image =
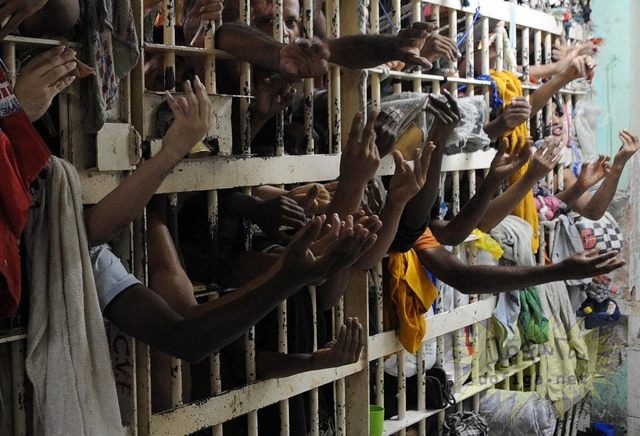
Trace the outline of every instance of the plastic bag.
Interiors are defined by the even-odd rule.
[[[582,152],[584,161],[591,161],[597,156],[596,143],[596,133],[595,129],[596,123],[596,117],[601,113],[602,108],[596,105],[593,95],[588,95],[578,101],[574,109],[574,118],[572,128],[573,134],[577,139],[580,145]]]

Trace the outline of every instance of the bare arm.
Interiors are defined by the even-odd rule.
[[[495,119],[486,124],[483,129],[493,142],[502,135],[528,120],[531,115],[531,106],[524,97],[516,96],[505,106],[502,114]]]
[[[141,285],[133,285],[118,296],[105,308],[105,316],[126,332],[163,351],[192,362],[198,361],[237,338],[285,299],[307,284],[315,284],[354,262],[358,253],[369,237],[368,232],[361,228],[348,229],[341,233],[339,240],[320,256],[314,256],[307,248],[317,236],[322,224],[321,218],[315,218],[298,233],[285,252],[269,270],[235,292],[219,298],[216,305],[211,305],[208,311],[187,319],[177,314],[161,296]]]
[[[380,158],[376,142],[376,136],[373,127],[378,113],[371,112],[363,131],[361,126],[362,114],[357,112],[353,119],[347,145],[341,156],[339,183],[333,199],[327,208],[327,215],[337,213],[341,218],[354,213],[358,210],[366,184],[375,174],[380,162]],[[363,134],[360,140],[361,129]]]
[[[586,204],[591,199],[591,195],[586,191],[604,178],[610,172],[609,157],[601,154],[595,161],[582,164],[581,172],[579,178],[576,178],[571,170],[567,168],[563,171],[566,189],[556,194],[557,198],[565,203],[567,207],[571,207],[577,202],[580,204]],[[579,204],[578,208],[582,208]]]
[[[205,134],[209,129],[211,113],[211,106],[204,87],[196,76],[195,92],[188,80],[185,84],[185,97],[181,97],[176,100],[167,92],[167,100],[176,118],[174,122],[163,139],[163,147],[159,153],[147,161],[123,181],[84,216],[90,243],[95,246],[109,241],[130,224],[142,211],[165,178],[189,151]]]
[[[257,351],[256,360],[256,367],[258,376],[263,379],[280,378],[308,371],[344,366],[358,361],[364,344],[364,339],[362,325],[358,322],[358,318],[348,318],[346,324],[341,327],[336,340],[329,342],[322,348],[313,353],[286,354],[269,351]]]
[[[629,159],[640,149],[640,144],[636,134],[627,130],[623,130],[618,136],[621,138],[622,144],[614,159],[611,169],[605,177],[601,185],[591,198],[587,198],[588,194],[583,195],[574,205],[574,210],[587,218],[594,220],[600,219],[607,209],[615,194],[624,168]]]
[[[329,61],[346,68],[359,69],[375,67],[390,61],[398,60],[413,65],[420,65],[426,68],[431,68],[431,64],[420,52],[429,31],[433,30],[434,26],[430,23],[417,22],[406,28],[401,30],[397,36],[375,35],[352,35],[326,41],[330,52]]]
[[[598,255],[598,250],[577,253],[557,264],[527,267],[513,267],[474,265],[465,265],[457,257],[442,247],[424,249],[417,252],[423,266],[439,279],[465,294],[488,294],[509,291],[555,281],[584,278],[607,273],[623,266],[627,263],[616,258],[617,252]]]
[[[529,162],[529,165],[525,174],[490,203],[484,216],[477,227],[484,232],[488,232],[492,229],[507,216],[535,185],[538,181],[554,168],[560,156],[562,149],[559,143],[555,140],[548,138],[546,142],[540,146]],[[530,147],[530,139],[525,146]]]
[[[216,32],[216,47],[226,51],[239,59],[280,73],[284,76],[290,78],[297,78],[318,77],[324,74],[328,68],[327,60],[329,56],[329,52],[326,46],[316,37],[311,40],[299,39],[293,43],[285,45],[255,29],[240,23],[224,23]]]
[[[428,221],[431,210],[437,198],[440,182],[440,173],[444,151],[444,145],[459,122],[461,118],[457,103],[448,91],[444,90],[443,93],[447,99],[447,104],[432,98],[426,109],[434,115],[434,122],[427,140],[436,144],[436,148],[432,154],[429,164],[426,182],[420,191],[406,204],[401,220],[403,227],[410,229],[418,229]]]
[[[414,150],[414,167],[413,171],[403,159],[401,153],[397,150],[393,152],[395,164],[395,172],[390,182],[387,201],[380,215],[383,226],[377,233],[377,240],[371,249],[366,252],[353,266],[357,268],[366,269],[374,267],[388,252],[397,232],[400,219],[406,203],[418,193],[425,183],[430,159],[435,147],[431,142],[422,152],[418,149]]]
[[[489,173],[475,195],[467,202],[460,212],[449,221],[437,220],[432,220],[430,227],[436,239],[445,245],[456,245],[462,243],[466,238],[478,225],[495,194],[503,182],[523,165],[529,158],[530,154],[529,147],[524,147],[517,153],[511,155],[506,152],[508,140],[504,139],[491,164]]]

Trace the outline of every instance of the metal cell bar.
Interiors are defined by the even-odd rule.
[[[336,66],[330,66],[328,77],[329,121],[329,130],[330,144],[329,146],[331,153],[340,153],[342,145],[341,107],[340,84],[340,68]],[[325,4],[327,23],[327,36],[330,38],[338,38],[340,35],[340,9],[339,0],[327,0]]]
[[[473,31],[470,31],[467,36],[465,41],[466,47],[465,55],[466,63],[466,71],[464,77],[469,78],[475,78],[474,63],[474,54],[476,48],[474,44],[474,35]],[[465,28],[468,29],[470,28],[473,29],[473,24],[474,14],[466,12],[465,15]],[[473,87],[468,86],[467,93],[469,95],[473,95],[472,91]]]
[[[242,156],[251,156],[251,140],[250,111],[249,99],[245,98],[240,98],[240,126],[242,145]],[[251,91],[252,77],[250,64],[246,62],[240,62],[240,68],[241,72],[240,81],[240,93],[244,96],[251,96]],[[251,15],[250,17],[250,0],[239,0],[240,21],[250,26]]]
[[[13,408],[13,414],[14,436],[27,436],[27,431],[26,422],[27,420],[26,413],[27,403],[26,405],[25,390],[26,379],[25,372],[25,350],[26,340],[11,341],[11,364],[12,386]]]
[[[375,267],[374,274],[374,278],[376,290],[376,307],[375,305],[377,328],[378,334],[384,330],[383,315],[383,290],[382,279],[383,277],[382,264],[378,263]],[[377,361],[376,376],[376,404],[384,407],[384,358],[379,358]]]
[[[319,436],[319,417],[318,415],[319,405],[318,388],[313,388],[310,393],[310,436]],[[313,338],[313,343],[312,350],[314,353],[318,348],[317,336],[318,337],[317,329],[318,325],[317,312],[317,291],[316,286],[308,286],[311,299],[312,307]]]
[[[529,82],[529,46],[530,32],[529,27],[525,27],[522,29],[521,50],[522,55],[521,58],[522,69],[523,75],[522,79],[525,83]]]
[[[306,154],[314,154],[315,148],[313,133],[314,111],[313,113],[314,99],[313,93],[314,87],[314,80],[310,78],[304,80],[304,124],[306,143]],[[312,39],[314,30],[313,27],[313,0],[303,0],[302,29],[302,37],[308,39]]]
[[[217,283],[217,262],[218,258],[217,251],[217,237],[219,212],[218,195],[217,191],[209,191],[207,194],[207,211],[208,225],[209,247],[209,257],[210,273],[209,278],[210,282]],[[212,396],[219,395],[222,391],[222,383],[220,367],[220,356],[219,351],[215,351],[209,358],[210,374],[210,387]],[[222,436],[223,432],[222,425],[215,425],[212,430],[213,436]],[[214,293],[208,299],[218,298],[218,294]],[[205,41],[207,36],[205,35]]]
[[[490,66],[489,63],[489,21],[488,17],[481,17],[481,42],[482,46],[481,57],[481,74],[488,74]],[[496,40],[497,62],[496,68],[499,72],[502,68],[504,55],[501,43],[501,35],[498,33]]]
[[[403,421],[406,416],[406,382],[407,384],[405,369],[405,355],[406,351],[403,349],[397,353],[397,373],[398,389],[397,393],[398,403],[398,420]],[[399,431],[400,436],[406,436],[406,428]]]
[[[534,45],[535,61],[535,65],[538,66],[542,64],[542,38],[541,31],[535,29],[534,36]],[[542,111],[540,111],[535,115],[536,119],[537,131],[535,135],[533,135],[534,139],[541,139],[545,133],[542,130],[542,124],[543,118]]]
[[[283,15],[283,0],[273,0],[273,38],[280,43],[284,42],[283,34],[284,30]],[[282,111],[276,115],[276,145],[275,156],[282,156],[284,152],[284,111]],[[280,406],[282,411],[284,403],[289,404],[286,402],[281,402]],[[283,416],[282,420],[285,421]],[[288,414],[288,409],[286,413]]]

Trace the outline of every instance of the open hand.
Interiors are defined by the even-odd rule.
[[[392,151],[398,139],[398,135],[399,123],[401,119],[401,113],[397,108],[390,106],[380,112],[374,124],[374,130],[376,134],[376,145],[377,145],[380,157],[384,157]]]
[[[299,38],[294,42],[289,44],[284,45],[280,51],[280,71],[282,75],[288,78],[293,79],[317,77],[324,75],[328,70],[328,61],[330,53],[327,46],[318,37],[313,37],[311,40]]]
[[[193,88],[189,80],[185,81],[184,86],[185,91],[183,96],[175,98],[167,90],[166,95],[166,99],[174,115],[175,119],[163,139],[161,152],[170,152],[177,158],[181,158],[188,153],[195,144],[203,138],[210,128],[212,111],[210,102],[204,86],[196,75]]]
[[[426,22],[414,22],[409,26],[400,30],[398,34],[395,38],[395,45],[397,60],[412,65],[419,65],[427,69],[431,69],[432,65],[421,53],[424,44],[429,32],[436,29],[434,24]]]
[[[205,30],[201,28],[203,21],[207,26],[209,21],[213,21],[215,27],[218,28],[222,25],[222,13],[224,0],[197,0],[186,14],[183,24],[183,30],[185,41],[189,42],[193,42],[192,46],[199,47],[204,47],[204,42]]]
[[[592,73],[597,65],[595,59],[590,56],[586,55],[582,55],[574,58],[564,72],[569,80],[573,80],[581,78],[588,78]]]
[[[536,181],[546,176],[551,171],[554,169],[562,155],[563,146],[562,146],[557,138],[553,137],[547,137],[542,145],[535,152],[532,157],[526,172],[527,176]]]
[[[613,251],[602,254],[598,254],[600,251],[599,247],[592,250],[576,253],[559,263],[572,279],[577,279],[586,278],[609,273],[625,265],[626,261],[617,258],[618,252]]]
[[[461,55],[455,42],[450,38],[433,31],[426,40],[422,48],[421,53],[422,56],[431,62],[432,62],[440,58],[446,58],[450,64],[457,64],[458,59]]]
[[[319,369],[338,367],[345,365],[356,363],[359,359],[364,345],[364,334],[362,326],[357,318],[353,318],[349,317],[344,325],[342,325],[338,334],[337,339],[327,343],[313,354],[314,368]]]
[[[515,96],[510,102],[504,106],[503,116],[506,124],[509,129],[513,129],[527,121],[531,116],[531,106],[524,96]]]
[[[490,165],[490,169],[486,177],[486,180],[493,180],[497,183],[500,184],[513,174],[527,162],[528,162],[531,156],[530,146],[528,144],[520,148],[517,152],[507,153],[507,149],[509,145],[509,141],[507,138],[503,138],[497,151],[495,156]]]
[[[619,137],[622,142],[622,144],[619,150],[614,159],[614,165],[623,167],[632,156],[640,149],[640,145],[639,140],[637,134],[625,129],[619,133]]]
[[[73,82],[75,76],[69,74],[77,67],[74,59],[75,51],[60,45],[37,55],[20,70],[14,89],[15,94],[31,122],[38,120],[46,111],[50,105],[53,98]]]
[[[353,119],[346,148],[342,153],[340,163],[340,183],[351,184],[364,186],[375,174],[378,168],[380,161],[380,157],[378,149],[376,145],[376,134],[373,129],[377,116],[377,112],[370,112],[366,126],[362,130],[362,113],[358,112]]]
[[[439,145],[446,144],[449,137],[462,118],[456,101],[453,97],[447,90],[443,90],[442,94],[446,97],[447,103],[443,102],[436,98],[430,98],[424,110],[434,115],[435,119],[428,136],[427,140]]]
[[[269,238],[278,243],[285,243],[293,238],[280,230],[280,226],[290,227],[296,229],[302,228],[305,224],[306,215],[303,208],[294,200],[283,195],[271,199],[263,200],[259,200],[256,206],[256,210],[251,215],[252,222],[258,226]]]
[[[413,172],[404,159],[401,153],[397,150],[393,152],[395,164],[395,171],[389,183],[388,201],[403,206],[420,191],[426,180],[430,159],[435,147],[431,142],[421,151],[418,149],[414,150],[414,167]]]
[[[278,75],[261,80],[255,92],[251,106],[252,114],[256,114],[265,117],[269,118],[282,111],[293,104],[293,100],[296,93],[295,82]]]
[[[581,173],[577,180],[583,190],[585,191],[603,179],[610,171],[610,157],[600,154],[598,158],[592,162],[586,162],[582,164]]]
[[[353,220],[351,216],[345,221],[345,225],[341,226],[337,241],[336,241],[322,253],[315,253],[310,250],[311,243],[317,239],[324,221],[324,215],[312,219],[300,230],[296,234],[285,250],[279,261],[281,265],[279,273],[283,282],[294,284],[301,286],[310,285],[319,285],[340,270],[353,264],[357,259],[364,245],[368,243],[373,236],[361,225],[353,225]]]

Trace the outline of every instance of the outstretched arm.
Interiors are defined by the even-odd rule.
[[[257,374],[261,379],[280,378],[304,372],[342,366],[355,363],[359,360],[364,343],[363,329],[357,318],[348,318],[346,324],[341,326],[337,339],[326,344],[320,349],[313,353],[286,354],[269,351],[256,351],[256,366]]]
[[[532,157],[525,174],[512,185],[507,188],[506,191],[493,200],[490,204],[478,227],[482,231],[486,233],[492,229],[506,217],[535,185],[538,181],[553,169],[561,155],[562,148],[557,140],[548,137],[544,144],[540,146],[536,152]],[[530,147],[532,141],[529,139],[524,147]]]
[[[622,144],[612,163],[611,168],[598,190],[589,199],[589,194],[584,195],[577,200],[574,206],[574,210],[589,219],[596,220],[601,218],[607,209],[615,194],[621,176],[624,168],[629,159],[640,149],[640,143],[636,134],[627,130],[622,130],[619,135]]]
[[[553,96],[555,94],[567,84],[576,79],[589,76],[597,64],[594,59],[585,55],[572,58],[568,64],[562,71],[540,87],[531,94],[529,103],[522,97],[513,98],[518,102],[513,104],[510,102],[505,108],[505,112],[495,119],[485,125],[484,129],[488,136],[493,140],[501,136],[529,118],[531,114],[535,114],[542,109]]]
[[[565,203],[568,208],[572,207],[576,202],[580,203],[585,202],[585,205],[591,199],[591,195],[586,191],[605,177],[610,171],[609,157],[601,154],[594,162],[586,162],[582,164],[580,176],[576,179],[572,171],[568,168],[564,169],[565,189],[555,195],[557,198]]]
[[[466,238],[478,225],[495,194],[505,180],[526,163],[530,156],[530,147],[524,147],[517,153],[511,154],[505,153],[508,146],[508,140],[504,139],[491,164],[489,172],[475,195],[465,205],[460,212],[449,221],[439,220],[434,220],[430,223],[430,227],[435,237],[444,245],[456,245],[462,243]]]
[[[329,62],[351,69],[359,69],[375,67],[390,61],[398,60],[413,65],[420,65],[430,70],[432,65],[420,52],[428,35],[436,27],[431,23],[416,22],[408,27],[400,30],[397,36],[375,35],[352,35],[326,41],[330,52]]]
[[[406,233],[411,233],[417,239],[426,228],[430,217],[430,212],[437,198],[440,182],[440,174],[444,150],[444,145],[459,122],[461,118],[457,103],[448,91],[443,91],[448,103],[432,98],[425,109],[434,115],[434,121],[427,140],[437,145],[430,160],[425,184],[421,189],[406,205],[402,214],[399,226]],[[392,249],[398,251],[408,251],[415,241],[400,241],[397,237],[392,245]]]
[[[287,45],[280,43],[259,31],[241,23],[224,23],[216,32],[216,47],[226,51],[239,59],[280,73],[284,76],[292,79],[299,78],[318,77],[323,75],[328,69],[327,59],[329,58],[329,50],[317,37],[311,40],[299,39],[292,43]]]
[[[380,214],[380,220],[383,226],[377,233],[377,241],[353,266],[357,268],[364,269],[373,268],[388,252],[397,232],[399,222],[406,203],[417,194],[425,183],[430,159],[435,147],[431,142],[422,151],[418,149],[414,150],[414,167],[413,171],[403,159],[401,153],[397,150],[393,152],[395,164],[395,172],[390,182],[386,203]]]
[[[153,291],[141,285],[132,286],[117,296],[105,309],[105,316],[124,331],[158,349],[191,362],[197,362],[212,352],[228,344],[237,338],[285,299],[305,285],[319,283],[339,270],[352,264],[371,235],[361,226],[341,231],[338,241],[317,257],[309,249],[310,244],[318,236],[323,220],[319,217],[314,219],[299,232],[280,258],[269,270],[241,288],[214,301],[204,313],[187,318],[176,313],[165,300]]]
[[[584,278],[608,273],[623,266],[626,262],[616,258],[617,252],[613,252],[598,255],[598,249],[577,253],[557,264],[527,267],[513,267],[474,265],[465,265],[458,257],[441,247],[418,250],[418,256],[423,266],[437,278],[465,294],[486,294],[510,291],[555,281]]]
[[[89,240],[92,246],[103,244],[113,238],[129,225],[142,211],[165,178],[189,151],[206,133],[210,127],[211,106],[203,84],[196,76],[194,92],[189,81],[185,82],[185,96],[174,99],[168,92],[165,96],[175,116],[175,120],[163,139],[163,146],[158,154],[142,164],[139,168],[121,182],[116,188],[84,215]]]
[[[379,165],[380,157],[376,142],[376,134],[373,127],[377,117],[376,111],[370,113],[364,130],[361,125],[363,117],[361,112],[354,115],[346,148],[342,153],[340,161],[340,169],[339,182],[333,199],[327,209],[327,215],[336,213],[342,218],[358,211],[366,183],[375,175]]]

